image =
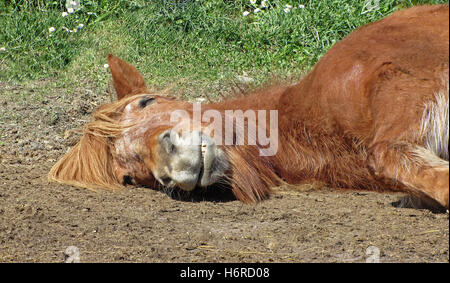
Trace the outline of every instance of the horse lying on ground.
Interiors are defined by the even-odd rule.
[[[202,187],[228,186],[239,200],[250,204],[265,199],[276,185],[314,182],[336,188],[346,188],[381,191],[402,192],[448,209],[449,205],[448,101],[449,93],[449,5],[420,6],[397,12],[382,20],[359,28],[331,48],[308,74],[298,84],[266,88],[241,97],[233,97],[217,103],[199,104],[178,100],[148,91],[143,78],[133,66],[112,55],[107,56],[118,101],[100,106],[93,115],[93,120],[86,125],[82,139],[53,166],[49,174],[49,180],[86,188],[122,188],[128,184],[177,188],[187,191]]]

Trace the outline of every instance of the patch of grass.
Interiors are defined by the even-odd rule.
[[[145,76],[149,84],[164,87],[178,81],[188,97],[197,96],[201,93],[215,93],[220,86],[234,80],[236,76],[244,74],[254,79],[255,84],[263,83],[275,76],[284,78],[298,75],[307,72],[331,46],[357,27],[382,18],[398,9],[420,4],[449,3],[442,0],[411,1],[407,0],[380,0],[377,9],[367,10],[366,1],[336,0],[313,0],[297,1],[291,0],[265,1],[266,7],[261,9],[262,0],[253,4],[247,0],[211,0],[207,1],[191,0],[116,1],[104,0],[89,0],[79,1],[79,9],[64,17],[62,13],[68,11],[64,1],[5,0],[0,6],[0,48],[5,48],[0,53],[0,81],[20,81],[51,77],[57,77],[65,86],[88,82],[104,88],[109,77],[104,67],[107,53],[113,53],[133,63]],[[250,13],[246,16],[242,15],[245,11]]]

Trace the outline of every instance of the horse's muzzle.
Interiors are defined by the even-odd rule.
[[[190,191],[198,187],[205,187],[214,184],[223,176],[228,167],[228,161],[221,149],[216,144],[212,138],[199,131],[184,131],[178,132],[172,129],[166,131],[159,135],[158,141],[160,146],[158,168],[154,174],[157,180],[165,186],[176,186],[185,191]]]

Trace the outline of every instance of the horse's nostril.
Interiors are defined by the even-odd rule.
[[[166,131],[162,134],[161,139],[170,139],[171,133],[171,131],[169,130],[167,131]]]
[[[172,137],[173,133],[172,131],[165,131],[160,137],[160,142],[163,147],[166,151],[167,153],[172,154],[176,151],[176,148],[173,142],[172,141],[174,137],[173,136]]]

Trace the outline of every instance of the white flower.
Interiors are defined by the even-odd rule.
[[[242,15],[244,16],[248,16],[250,13],[251,12],[245,11],[244,11]]]
[[[301,4],[298,6],[298,8],[303,9],[305,8],[305,5]]]
[[[284,11],[285,13],[289,13],[290,12],[290,8],[285,8]]]
[[[50,34],[51,33],[55,31],[55,28],[54,27],[50,27],[49,30]]]
[[[267,8],[268,7],[267,2],[268,1],[264,0],[262,1],[261,2],[261,8]]]
[[[255,14],[260,12],[262,10],[258,8],[257,8],[253,10],[255,11],[254,12]]]
[[[91,12],[87,12],[88,15],[92,15],[94,13]]]
[[[68,8],[67,10],[69,14],[70,14],[74,13],[74,9],[72,8]]]
[[[288,4],[287,5],[286,3],[285,8],[290,9],[292,8],[292,6]]]
[[[252,5],[256,4],[256,0],[250,0],[250,2]]]
[[[72,1],[66,0],[66,4],[65,5],[67,10],[69,11],[69,9],[73,9],[73,11],[76,11],[80,9],[81,8],[80,6],[80,2],[79,0],[75,1]]]
[[[68,16],[68,13],[67,12],[63,12],[62,15],[62,17],[64,17]]]
[[[77,27],[77,29],[82,29],[84,26],[84,24],[79,24]]]
[[[110,68],[109,67],[109,65],[108,64],[104,64],[103,68],[104,67],[106,69]]]
[[[0,52],[5,52],[6,50],[6,48],[5,47],[1,47],[0,50]]]
[[[77,32],[77,28],[75,28],[70,32],[75,32],[76,33]]]

